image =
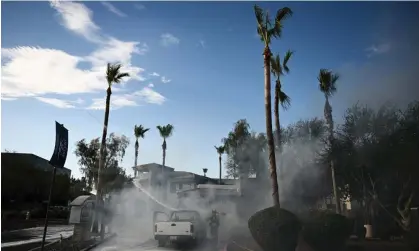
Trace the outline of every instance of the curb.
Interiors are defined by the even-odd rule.
[[[105,243],[113,238],[117,236],[117,234],[115,233],[112,234],[102,240],[95,243],[91,245],[90,246],[80,250],[81,251],[88,251],[100,245]]]

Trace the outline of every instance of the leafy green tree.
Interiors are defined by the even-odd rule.
[[[266,127],[266,133],[268,141],[269,161],[272,185],[272,193],[274,205],[280,205],[279,199],[277,175],[276,166],[275,151],[274,138],[272,129],[271,88],[271,81],[270,77],[271,71],[271,58],[272,54],[270,48],[272,38],[280,38],[282,35],[283,22],[292,15],[291,9],[287,7],[278,10],[276,14],[274,22],[271,21],[268,12],[265,13],[259,6],[255,5],[254,10],[257,22],[257,31],[260,38],[264,45],[264,72],[265,82],[264,86],[265,92],[265,105]]]
[[[91,188],[90,189],[87,185],[87,181],[85,177],[82,177],[77,179],[73,177],[71,177],[70,182],[70,200],[73,200],[79,196],[83,195],[87,195],[90,194]]]
[[[224,154],[225,150],[225,146],[221,145],[223,146],[214,146],[216,150],[218,155],[219,155],[219,183],[221,186],[222,180],[221,182],[222,176],[222,155]]]
[[[96,204],[102,203],[102,199],[101,172],[105,165],[105,148],[107,133],[107,129],[109,120],[110,106],[110,100],[112,92],[112,85],[115,84],[120,83],[125,77],[129,77],[129,74],[121,71],[122,64],[113,64],[107,63],[106,78],[108,86],[105,107],[105,111],[104,124],[101,142],[101,146],[99,154],[99,165],[97,183],[97,189]],[[101,228],[101,239],[105,238],[104,237],[104,228]],[[97,224],[95,224],[93,231],[97,232]]]
[[[233,129],[229,133],[227,137],[222,139],[222,143],[224,144],[225,148],[225,152],[227,153],[228,157],[226,165],[227,173],[228,177],[239,178],[249,175],[249,171],[248,166],[244,164],[249,160],[249,156],[245,153],[245,143],[251,135],[250,130],[250,126],[246,120],[247,119],[241,119],[236,122]]]
[[[250,174],[255,175],[257,179],[265,179],[267,175],[266,170],[267,172],[265,157],[266,159],[267,143],[267,139],[265,134],[261,133],[252,132],[250,136],[246,142],[246,150],[250,158]]]
[[[329,135],[328,142],[333,149],[334,142],[334,123],[332,113],[332,108],[328,99],[335,94],[337,90],[336,83],[339,79],[339,75],[329,70],[325,69],[321,69],[318,77],[319,87],[320,91],[324,94],[325,97],[324,116],[328,126],[328,131]],[[332,177],[333,187],[333,191],[336,204],[336,213],[341,213],[340,203],[340,199],[338,195],[335,178],[335,169],[334,165],[335,160],[330,159],[330,165]]]
[[[157,128],[160,134],[160,135],[163,139],[162,150],[163,154],[162,163],[163,167],[165,167],[166,154],[167,146],[166,139],[172,136],[174,131],[174,126],[170,124],[168,124],[164,126],[159,125]]]
[[[149,128],[146,128],[141,125],[137,126],[136,124],[134,127],[134,135],[136,139],[135,146],[135,163],[134,165],[136,168],[137,164],[138,155],[139,147],[139,141],[138,143],[139,138],[144,138],[147,131],[149,131]],[[137,171],[135,170],[134,176],[137,176]]]
[[[110,191],[122,188],[128,177],[127,178],[124,171],[119,165],[122,161],[129,143],[129,139],[125,135],[118,136],[113,133],[112,132],[106,140],[105,144],[100,144],[99,137],[87,142],[84,138],[76,143],[75,155],[78,157],[78,162],[81,167],[80,171],[85,175],[88,188],[89,190],[94,186],[98,194],[100,189],[102,193],[109,193]],[[103,160],[104,166],[99,176],[100,149],[102,145],[106,146],[102,156],[106,159]],[[97,219],[93,226],[93,230],[97,230]],[[98,184],[100,175],[102,184],[100,188]]]
[[[234,124],[234,128],[229,133],[227,137],[222,139],[227,155],[225,166],[227,173],[227,177],[238,178],[246,178],[255,174],[258,179],[264,171],[265,165],[262,154],[266,151],[267,140],[264,134],[252,132],[250,130],[250,126],[245,119],[241,119]]]
[[[85,139],[76,142],[76,148],[74,152],[78,159],[78,163],[81,167],[80,170],[84,176],[84,178],[86,185],[86,190],[91,191],[94,187],[97,191],[97,183],[100,145],[99,138],[95,138],[89,142]],[[119,166],[125,156],[126,150],[129,144],[129,139],[123,135],[121,136],[111,133],[107,139],[105,146],[106,146],[105,153],[105,164],[103,172],[104,187],[108,187],[107,182],[113,181],[109,177],[110,174],[114,174],[117,169],[120,174],[124,174],[123,169]]]
[[[344,195],[361,202],[363,206],[366,223],[370,223],[382,212],[388,215],[402,228],[406,231],[410,230],[411,216],[410,209],[414,203],[415,195],[419,189],[418,184],[412,181],[419,178],[417,151],[419,142],[418,134],[419,124],[419,102],[413,102],[406,110],[402,111],[393,106],[386,105],[377,110],[372,109],[365,106],[355,105],[346,111],[343,124],[338,129],[336,135],[335,149],[328,152],[337,160],[337,181]]]

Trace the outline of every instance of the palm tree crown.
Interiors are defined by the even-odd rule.
[[[138,125],[135,125],[134,130],[134,135],[137,139],[139,138],[143,138],[145,137],[145,133],[151,129],[147,128],[146,128],[141,125],[137,126]]]
[[[222,153],[223,155],[225,151],[225,146],[221,145],[223,146],[217,146],[219,147],[215,146],[214,146],[217,152],[221,157]]]
[[[338,74],[326,69],[321,69],[318,78],[320,91],[327,97],[329,97],[333,96],[336,92],[337,91],[336,84],[340,77],[339,74]]]
[[[279,54],[278,53],[275,57],[271,58],[271,71],[273,75],[278,79],[276,79],[275,92],[275,96],[278,97],[280,103],[284,110],[288,109],[290,107],[291,103],[291,99],[286,93],[282,91],[282,86],[280,81],[280,77],[284,75],[289,73],[288,61],[289,61],[294,52],[289,50],[286,53],[282,63],[281,62]]]
[[[288,50],[285,55],[282,63],[281,63],[279,54],[278,54],[274,57],[271,60],[271,70],[273,75],[278,78],[283,75],[288,74],[290,70],[289,71],[288,63],[290,59],[295,52],[290,50]]]
[[[165,125],[167,126],[157,126],[158,131],[159,129],[160,136],[164,139],[166,139],[172,135],[174,130],[174,126],[170,124]]]
[[[293,14],[290,8],[286,7],[279,9],[276,14],[275,19],[273,25],[268,12],[265,13],[259,6],[255,5],[254,10],[257,22],[257,33],[259,34],[261,41],[265,43],[265,47],[269,46],[272,37],[276,38],[280,38],[282,35],[283,22]]]
[[[129,77],[129,73],[121,72],[120,72],[122,65],[120,64],[112,64],[108,63],[107,66],[106,75],[106,79],[109,86],[110,88],[113,82],[114,83],[120,83],[124,77]]]

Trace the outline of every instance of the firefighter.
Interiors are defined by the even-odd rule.
[[[218,229],[220,224],[218,212],[216,210],[212,210],[211,216],[210,216],[208,220],[209,222],[211,236],[212,240],[216,246],[218,243]]]

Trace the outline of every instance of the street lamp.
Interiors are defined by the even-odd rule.
[[[207,168],[203,168],[204,176],[205,178],[206,176],[206,174],[208,170]]]

